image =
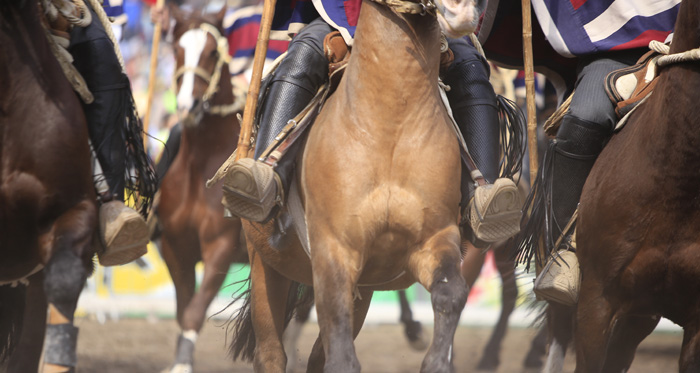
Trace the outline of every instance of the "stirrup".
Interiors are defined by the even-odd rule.
[[[575,252],[567,250],[561,250],[554,256],[550,257],[539,276],[535,279],[534,286],[534,292],[539,298],[569,306],[576,304],[578,300],[579,289],[580,285],[580,270],[578,260]]]
[[[507,178],[499,178],[493,184],[485,185],[476,188],[473,199],[471,203],[470,216],[470,223],[476,237],[481,240],[489,243],[498,242],[509,238],[516,234],[520,231],[520,222],[522,214],[521,208],[522,204],[519,190],[513,181]]]
[[[114,200],[101,205],[99,211],[99,218],[100,240],[104,250],[98,250],[98,258],[101,265],[106,266],[110,266],[126,264],[142,256],[147,253],[147,245],[149,241],[148,228],[145,221],[139,213],[125,205],[122,201]]]
[[[222,201],[224,205],[232,214],[254,222],[263,222],[267,220],[275,206],[283,200],[281,195],[282,187],[280,179],[271,166],[261,162],[257,162],[251,158],[244,158],[237,161],[225,176],[223,188],[224,194]]]

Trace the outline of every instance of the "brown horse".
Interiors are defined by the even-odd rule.
[[[92,244],[97,229],[97,210],[86,121],[79,100],[52,53],[42,26],[37,1],[2,1],[0,5],[0,87],[0,218],[0,358],[0,363],[10,356],[7,369],[12,372],[37,372],[43,344],[44,370],[72,372],[76,362],[77,329],[73,325],[73,317],[79,296],[87,277],[93,270],[92,258],[97,250]]]
[[[681,372],[700,372],[700,244],[700,134],[697,129],[700,124],[700,92],[697,88],[700,83],[700,65],[697,60],[700,55],[700,2],[685,0],[681,3],[670,53],[675,54],[695,49],[695,60],[669,64],[662,67],[654,91],[645,103],[634,112],[623,129],[611,139],[596,162],[583,189],[577,226],[577,254],[580,264],[582,280],[578,303],[574,310],[577,372],[625,372],[632,362],[637,346],[655,327],[662,316],[685,328],[679,366]],[[571,310],[558,309],[559,318],[570,331],[562,336],[570,338]],[[566,346],[566,338],[560,344]]]
[[[253,323],[254,335],[238,333],[233,348],[234,356],[240,353],[253,358],[255,369],[261,371],[283,371],[287,361],[281,339],[285,324],[285,312],[292,281],[313,285],[321,333],[309,360],[309,371],[346,372],[360,370],[353,343],[363,323],[374,291],[402,289],[417,281],[430,291],[435,315],[434,338],[421,369],[430,372],[452,371],[452,340],[467,296],[467,288],[460,274],[460,233],[458,228],[461,166],[459,144],[440,96],[438,85],[440,30],[437,19],[431,12],[432,2],[423,4],[406,1],[399,8],[412,9],[416,14],[404,14],[374,2],[364,2],[361,9],[351,57],[338,88],[325,104],[309,134],[298,168],[298,179],[305,208],[310,256],[290,234],[271,248],[269,239],[276,222],[263,225],[244,222],[251,263],[250,317],[241,320],[237,331],[243,331],[246,320]],[[467,25],[450,25],[452,30],[472,31],[479,11],[472,0],[456,4],[462,11],[446,10],[444,5],[455,6],[455,1],[437,5],[447,20],[466,19]]]
[[[181,329],[173,371],[192,371],[194,344],[203,325],[207,308],[218,292],[233,260],[245,260],[245,250],[237,250],[241,226],[240,219],[224,219],[221,188],[205,189],[205,181],[235,149],[240,126],[236,114],[227,60],[229,48],[222,44],[222,24],[225,8],[217,14],[186,13],[172,6],[171,11],[175,17],[174,42],[178,72],[176,78],[177,97],[182,127],[181,143],[177,155],[162,181],[160,202],[158,214],[162,230],[162,255],[168,267],[176,289],[177,321]],[[204,261],[204,274],[200,287],[195,292],[195,263]]]

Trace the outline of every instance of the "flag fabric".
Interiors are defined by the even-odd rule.
[[[127,15],[124,10],[123,0],[103,0],[103,8],[107,16],[113,18],[113,25],[124,25],[127,21]]]
[[[262,5],[256,5],[231,10],[225,16],[223,24],[228,41],[229,47],[229,53],[232,58],[229,67],[231,75],[238,75],[244,73],[252,68],[253,58],[258,37],[262,13]],[[270,40],[268,47],[266,58],[266,63],[271,62],[287,50],[289,42],[286,40]]]
[[[563,56],[579,56],[599,52],[647,47],[651,40],[664,41],[672,33],[681,0],[532,0],[532,4],[545,36],[556,51]]]
[[[359,12],[362,0],[278,0],[276,4],[275,14],[272,27],[271,38],[279,40],[289,40],[304,26],[320,16],[331,26],[339,31],[348,45],[352,45],[355,30],[359,16]]]

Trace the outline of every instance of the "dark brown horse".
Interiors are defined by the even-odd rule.
[[[583,189],[577,226],[577,254],[580,264],[582,280],[578,303],[574,310],[577,372],[625,372],[632,362],[637,346],[655,327],[662,316],[685,328],[679,366],[681,372],[700,372],[700,217],[700,89],[700,51],[700,2],[693,0],[684,0],[680,6],[670,55],[695,49],[695,60],[668,64],[661,67],[657,85],[648,100],[632,114],[624,128],[612,138],[597,160]],[[565,347],[571,331],[571,310],[558,309],[560,324],[569,329],[559,344]]]
[[[80,102],[51,51],[41,23],[37,1],[2,1],[0,5],[0,87],[0,215],[0,362],[9,357],[8,370],[12,372],[36,372],[44,345],[44,370],[60,372],[73,371],[76,361],[77,328],[73,326],[74,310],[86,279],[93,269],[92,259],[97,249],[92,245],[97,225],[96,193],[93,184],[87,126]]]
[[[460,274],[460,233],[458,227],[460,193],[460,161],[459,146],[437,86],[439,64],[440,30],[435,15],[417,15],[432,5],[402,1],[401,10],[412,9],[416,14],[401,14],[383,5],[367,1],[362,4],[351,57],[340,85],[324,106],[310,132],[301,160],[298,179],[304,201],[310,252],[309,256],[291,234],[272,248],[268,239],[276,223],[244,225],[251,263],[250,317],[242,320],[243,325],[253,326],[254,335],[238,334],[233,349],[253,358],[255,369],[261,371],[284,371],[287,361],[281,341],[292,281],[313,285],[321,332],[309,360],[309,371],[347,372],[360,370],[353,343],[362,326],[374,291],[406,288],[417,281],[430,291],[435,317],[434,339],[421,368],[425,372],[452,371],[453,338],[467,295],[467,288]],[[479,11],[473,1],[451,2],[437,5],[449,23],[458,19],[466,24],[450,24],[450,30],[473,31]]]
[[[235,149],[240,126],[238,122],[227,61],[228,47],[219,43],[223,40],[222,20],[226,9],[216,14],[202,14],[198,11],[186,13],[172,6],[171,10],[176,20],[174,32],[174,46],[178,72],[175,77],[182,130],[181,141],[177,155],[162,181],[160,202],[158,213],[162,231],[162,255],[168,267],[175,286],[177,301],[177,320],[181,329],[173,371],[192,371],[194,343],[203,325],[207,308],[218,292],[233,260],[245,260],[245,250],[237,250],[241,226],[240,219],[224,219],[224,210],[221,204],[222,190],[220,186],[209,189],[205,188],[205,181]],[[199,289],[195,291],[195,264],[200,261],[204,262],[204,274]]]

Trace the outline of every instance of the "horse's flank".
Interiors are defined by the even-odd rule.
[[[94,216],[96,208],[90,170],[87,128],[81,106],[50,50],[38,18],[36,7],[28,6],[18,9],[5,2],[2,7],[2,24],[0,28],[0,41],[3,51],[0,58],[0,169],[0,247],[5,256],[0,265],[0,281],[23,277],[39,264],[46,264],[51,255],[58,234],[66,234],[62,231],[56,232],[56,219],[71,207],[81,205]],[[81,229],[92,230],[95,226],[95,219],[91,221],[79,221]]]

